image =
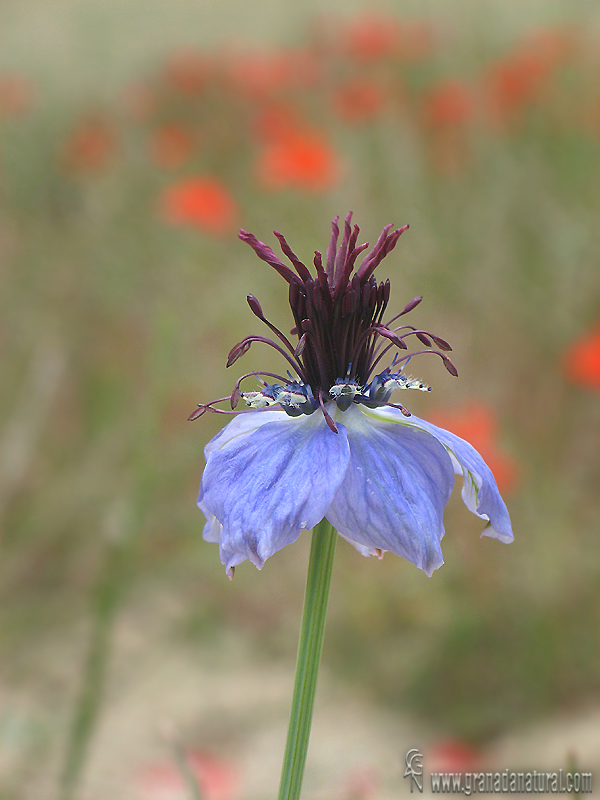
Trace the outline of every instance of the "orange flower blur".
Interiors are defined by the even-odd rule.
[[[157,165],[166,168],[176,168],[189,159],[194,150],[195,140],[191,132],[182,125],[174,124],[161,126],[153,135],[150,146],[152,158]]]
[[[580,385],[600,391],[600,324],[587,334],[574,341],[565,353],[563,363],[564,372],[569,380]]]
[[[467,85],[458,79],[447,79],[431,88],[425,99],[425,112],[427,120],[432,127],[455,126],[460,126],[470,122],[473,118],[474,106],[472,94]]]
[[[344,48],[348,55],[356,61],[371,62],[391,57],[399,58],[404,61],[414,61],[428,55],[431,49],[432,41],[431,32],[425,24],[418,22],[400,24],[397,19],[381,16],[371,16],[364,14],[351,21],[344,32]]]
[[[312,53],[308,51],[296,50],[298,51],[280,51],[269,53],[250,53],[238,56],[229,64],[229,76],[235,89],[255,100],[265,100],[277,94],[281,95],[288,87],[298,87],[315,86],[320,76],[319,67]]]
[[[259,155],[256,162],[256,170],[259,180],[266,188],[274,190],[288,188],[294,188],[312,192],[325,192],[334,185],[339,177],[340,169],[338,156],[320,132],[312,130],[303,131],[294,131],[275,139],[267,144]]]
[[[102,115],[94,115],[82,121],[67,140],[64,150],[64,160],[67,167],[72,173],[93,173],[101,171],[108,166],[116,148],[116,136],[112,126]]]
[[[397,21],[391,19],[371,17],[366,15],[353,20],[349,25],[346,32],[347,49],[350,55],[358,60],[369,61],[383,57],[392,55],[398,51],[401,39],[399,25]]]
[[[208,753],[197,751],[190,751],[185,754],[186,761],[202,795],[207,800],[231,800],[238,795],[239,779],[237,772],[231,764]],[[166,798],[177,798],[186,796],[186,782],[181,770],[174,765],[167,762],[158,762],[145,766],[141,772],[136,794],[145,800],[166,800]]]
[[[257,139],[263,142],[274,141],[293,135],[297,129],[303,125],[300,113],[296,108],[287,104],[274,102],[257,108],[257,114],[252,127]]]
[[[439,410],[428,415],[428,420],[437,426],[445,428],[456,435],[469,441],[481,455],[492,471],[501,492],[509,492],[514,489],[518,473],[517,465],[513,458],[501,451],[496,444],[497,430],[497,423],[491,410],[481,402],[473,401],[463,407],[452,411],[443,411]]]
[[[428,763],[433,771],[440,772],[464,772],[478,770],[481,766],[481,754],[469,744],[457,739],[438,740],[431,744],[426,754]]]
[[[34,93],[32,87],[26,79],[19,75],[0,75],[0,117],[8,117],[19,116],[27,112],[31,107]]]
[[[344,120],[351,123],[357,123],[374,119],[382,112],[385,102],[385,97],[382,88],[375,83],[364,78],[356,77],[339,86],[334,95],[334,107],[339,116]]]
[[[550,84],[556,70],[566,59],[572,50],[573,42],[568,33],[560,31],[543,31],[531,37],[506,57],[498,60],[493,64],[488,75],[486,93],[489,99],[489,111],[494,122],[509,122],[526,107],[537,102]]]
[[[222,182],[216,178],[208,176],[200,176],[185,179],[167,188],[163,193],[161,200],[162,213],[166,221],[175,225],[189,225],[216,236],[224,236],[235,230],[238,211],[235,202]]]
[[[201,93],[209,79],[212,67],[210,60],[205,56],[193,51],[182,51],[174,56],[166,66],[165,77],[167,85],[183,94],[193,97]]]

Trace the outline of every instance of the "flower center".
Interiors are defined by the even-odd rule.
[[[384,228],[377,242],[356,268],[357,258],[369,245],[358,243],[359,227],[351,224],[352,213],[345,218],[342,240],[338,247],[340,233],[337,216],[333,221],[331,239],[324,259],[318,250],[314,256],[314,277],[291,249],[283,235],[274,232],[284,254],[292,264],[293,270],[280,260],[271,248],[246,231],[240,231],[239,237],[251,246],[259,257],[275,269],[288,283],[289,301],[294,323],[291,335],[298,337],[295,343],[265,318],[258,300],[252,294],[247,297],[251,310],[275,335],[279,342],[262,336],[247,336],[229,352],[228,367],[247,352],[253,342],[262,342],[277,349],[295,372],[297,378],[288,372],[288,378],[270,373],[248,373],[238,380],[231,396],[232,410],[242,397],[253,410],[277,404],[290,415],[311,414],[320,407],[331,429],[338,431],[325,406],[333,400],[342,412],[355,403],[374,406],[388,405],[394,389],[432,390],[428,386],[403,374],[403,369],[413,355],[420,353],[435,353],[441,358],[447,370],[455,376],[457,371],[445,352],[452,350],[450,345],[438,336],[410,325],[390,326],[421,303],[422,297],[412,299],[400,313],[384,323],[383,318],[390,296],[390,280],[378,283],[373,273],[380,263],[393,249],[408,225],[395,230],[391,224]],[[258,377],[263,387],[259,392],[240,392],[241,381],[251,375]],[[390,366],[376,375],[375,369],[390,349],[404,351],[400,357],[397,352]],[[414,335],[426,349],[410,353],[405,340]],[[189,418],[195,418],[208,410],[218,411],[210,403],[199,407]],[[268,384],[259,376],[269,376],[281,380],[283,384]],[[403,406],[396,404],[407,415],[411,414]]]

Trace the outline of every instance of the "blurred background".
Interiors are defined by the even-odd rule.
[[[600,12],[593,2],[490,0],[365,2],[142,0],[2,0],[0,15],[0,799],[64,798],[166,800],[193,797],[190,774],[207,800],[260,800],[276,795],[289,705],[310,536],[272,557],[260,573],[245,563],[228,582],[215,546],[202,541],[203,519],[195,505],[205,445],[224,423],[216,414],[186,422],[196,404],[229,394],[239,374],[255,369],[281,371],[276,353],[256,347],[229,371],[224,367],[229,349],[246,334],[263,332],[244,301],[251,291],[277,326],[291,328],[282,280],[236,238],[242,226],[273,246],[277,229],[305,261],[328,244],[331,218],[353,210],[363,241],[374,242],[384,224],[411,225],[379,273],[392,280],[391,310],[423,293],[417,323],[451,341],[460,377],[454,380],[434,358],[414,363],[413,373],[433,385],[434,393],[407,399],[410,410],[470,440],[491,465],[511,513],[516,542],[508,547],[480,537],[481,525],[462,505],[458,488],[446,512],[445,565],[430,578],[395,556],[368,560],[340,541],[305,788],[307,798],[385,800],[409,791],[402,778],[406,749],[421,747],[427,768],[471,769],[474,765],[600,768],[600,79]]]

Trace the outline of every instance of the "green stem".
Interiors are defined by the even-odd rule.
[[[113,627],[130,571],[131,552],[134,539],[125,531],[119,530],[116,540],[109,542],[102,571],[94,597],[91,641],[86,662],[83,670],[82,683],[68,738],[66,755],[61,779],[60,800],[73,800],[78,792],[87,753],[98,719],[103,696]],[[117,505],[111,511],[110,518],[117,512]]]
[[[337,535],[328,521],[324,519],[313,531],[298,651],[295,683],[278,800],[299,800],[309,740],[316,687],[323,642],[327,607]]]

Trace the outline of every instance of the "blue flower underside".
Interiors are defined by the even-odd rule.
[[[451,433],[413,415],[409,418],[401,417],[395,409],[389,407],[373,410],[365,410],[366,414],[375,416],[379,419],[392,421],[406,427],[414,427],[429,434],[438,440],[446,449],[452,461],[455,474],[463,476],[463,485],[461,495],[465,504],[470,511],[488,522],[482,534],[496,539],[504,543],[511,543],[514,539],[508,510],[500,494],[493,474],[479,453],[470,443]]]
[[[350,460],[345,476],[326,516],[341,535],[367,554],[375,554],[376,549],[392,552],[412,562],[429,575],[443,563],[440,542],[444,534],[443,511],[452,491],[454,480],[453,466],[446,450],[437,440],[415,429],[398,427],[390,422],[375,422],[355,406],[339,416],[347,427],[350,447]]]
[[[344,475],[349,458],[349,449],[345,429],[336,435],[328,428],[321,414],[292,418],[280,411],[261,411],[237,417],[206,448],[207,465],[203,475],[199,503],[204,512],[214,516],[222,526],[220,537],[221,555],[228,570],[242,560],[248,559],[260,569],[266,559],[281,548],[297,539],[302,529],[310,529],[323,518]],[[208,525],[204,535],[214,539],[218,529],[211,517],[207,515]]]
[[[205,447],[206,464],[198,504],[208,520],[203,537],[220,545],[221,559],[230,575],[232,567],[249,558],[259,569],[267,558],[326,516],[336,529],[365,556],[388,550],[414,563],[429,575],[443,563],[440,543],[444,534],[443,512],[452,490],[455,473],[464,475],[463,498],[468,508],[489,523],[483,534],[508,542],[513,540],[508,513],[498,491],[493,475],[477,451],[465,441],[414,416],[407,418],[392,407],[375,409],[354,405],[342,413],[331,403],[329,409],[336,422],[338,434],[331,431],[321,413],[295,418],[276,410],[259,411],[238,416]]]

